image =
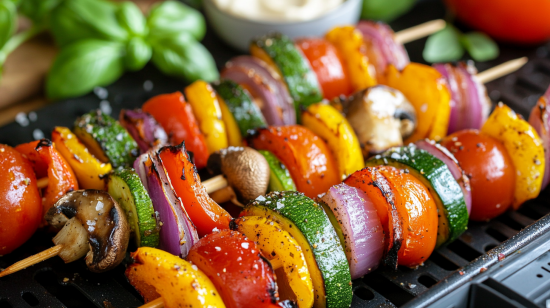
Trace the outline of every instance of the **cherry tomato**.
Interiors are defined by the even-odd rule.
[[[383,176],[387,178],[389,182],[396,199],[395,204],[403,222],[404,238],[403,242],[398,254],[398,264],[410,267],[414,267],[422,264],[426,261],[433,251],[436,244],[438,225],[438,215],[436,205],[428,189],[416,178],[412,175],[390,166],[379,166],[378,169]]]
[[[352,91],[352,87],[344,68],[338,50],[329,42],[322,38],[303,38],[296,41],[296,45],[303,53],[308,60],[317,77],[325,98],[330,100],[341,95],[349,96]]]
[[[55,148],[50,140],[44,139],[19,145],[15,149],[31,162],[31,164],[38,178],[48,177],[48,185],[44,191],[42,201],[44,214],[63,196],[68,192],[79,189],[78,182],[73,170],[60,153]]]
[[[13,148],[6,145],[0,145],[0,197],[0,237],[0,256],[9,253],[28,240],[38,227],[42,219],[42,204],[40,195],[38,190],[36,177],[29,161]]]
[[[275,274],[273,269],[266,259],[262,257],[254,241],[249,240],[243,235],[235,231],[224,230],[206,235],[192,247],[186,259],[191,262],[207,275],[213,283],[220,294],[226,307],[230,308],[245,307],[273,307],[278,297]]]
[[[444,146],[453,154],[467,175],[470,179],[470,183],[472,195],[472,209],[470,215],[470,220],[481,221],[491,219],[505,212],[511,205],[514,199],[514,193],[516,172],[511,159],[505,148],[499,141],[476,130],[464,130],[452,134],[443,139],[441,143]]]
[[[298,190],[310,198],[314,198],[318,195],[325,192],[332,186],[340,183],[338,166],[330,150],[325,142],[305,127],[297,125],[273,127],[258,129],[255,133],[251,134],[247,140],[249,145],[258,150],[267,150],[273,153],[289,170]]]
[[[193,153],[196,167],[199,169],[205,168],[209,154],[204,137],[201,132],[197,121],[192,111],[191,107],[185,100],[182,92],[175,92],[170,94],[165,94],[156,96],[148,100],[142,107],[143,111],[147,112],[152,115],[163,128],[169,136],[171,143],[177,145],[184,141],[187,149]]]
[[[459,19],[472,27],[484,32],[496,39],[509,42],[533,44],[542,42],[550,38],[550,22],[547,20],[550,15],[550,1],[546,0],[531,0],[527,1],[509,0],[445,0],[450,9],[455,12]]]
[[[187,213],[196,227],[200,237],[212,232],[213,229],[229,229],[229,224],[231,217],[228,212],[217,204],[208,194],[202,184],[199,176],[187,153],[184,145],[179,146],[163,148],[159,155],[166,170],[176,193],[181,199]]]

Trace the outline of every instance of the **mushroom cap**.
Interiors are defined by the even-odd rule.
[[[235,191],[238,198],[247,202],[260,196],[266,194],[269,183],[270,173],[269,165],[264,156],[257,151],[249,147],[228,147],[212,154],[208,159],[207,167],[211,173],[218,174],[223,174],[226,178],[229,184]]]
[[[384,151],[391,147],[403,145],[403,140],[410,136],[415,130],[417,121],[414,107],[410,103],[400,91],[383,85],[377,85],[356,93],[347,100],[342,103],[342,107],[347,119],[355,131],[363,150],[363,156],[369,156]]]
[[[76,190],[68,193],[57,201],[57,203],[46,213],[45,218],[52,226],[59,229],[64,227],[66,223],[69,219],[74,218],[87,230],[88,242],[90,249],[86,256],[86,263],[89,269],[94,272],[101,272],[109,270],[117,266],[124,259],[129,240],[130,230],[127,220],[123,211],[119,205],[106,191],[94,190]],[[64,249],[71,249],[71,244],[77,244],[70,242],[63,242]]]

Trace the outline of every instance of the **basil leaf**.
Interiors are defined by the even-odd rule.
[[[448,24],[444,29],[430,36],[427,41],[423,53],[423,58],[428,62],[446,62],[459,60],[464,55],[464,49],[460,42],[460,32],[451,25]]]
[[[189,33],[182,33],[175,37],[168,37],[157,42],[153,47],[153,55],[152,60],[159,69],[166,74],[184,78],[190,81],[194,81],[200,79],[210,82],[218,79],[219,75],[213,58],[206,48],[197,41]]]
[[[59,5],[63,0],[22,0],[20,4],[19,9],[21,13],[29,18],[36,24],[42,24],[47,23],[48,17],[53,9]]]
[[[146,36],[148,28],[147,30],[146,20],[141,11],[133,2],[126,1],[121,3],[117,15],[119,21],[122,26],[130,33],[137,36]]]
[[[416,0],[363,0],[363,4],[361,18],[365,19],[380,20],[387,22],[391,21],[405,13],[415,4]]]
[[[175,36],[183,32],[188,32],[197,40],[202,40],[206,31],[206,27],[204,19],[201,13],[194,9],[181,3],[174,1],[165,1],[155,6],[150,12],[147,20],[152,38],[162,38],[171,36]]]
[[[47,77],[46,86],[46,91],[49,98],[56,99],[79,96],[92,91],[94,87],[107,85],[115,81],[123,74],[124,70],[123,56],[124,54],[124,44],[121,43],[92,39],[78,41],[63,48],[57,56]]]
[[[11,37],[14,33],[16,28],[17,14],[17,10],[15,4],[9,1],[0,1],[0,48],[4,46],[5,44]],[[4,62],[2,61],[0,64]]]
[[[465,34],[462,38],[462,43],[465,48],[475,61],[482,62],[490,60],[497,58],[499,54],[499,50],[498,46],[490,37],[483,33],[479,32],[472,32]]]
[[[152,49],[150,45],[142,38],[138,37],[134,37],[127,43],[126,48],[126,55],[124,58],[125,67],[129,70],[136,71],[141,69],[148,63],[152,56]]]
[[[51,30],[58,44],[62,46],[72,43],[78,40],[91,38],[115,41],[125,41],[128,37],[128,33],[118,22],[116,14],[118,10],[118,6],[111,2],[100,0],[67,0],[53,10],[50,21],[51,23]]]

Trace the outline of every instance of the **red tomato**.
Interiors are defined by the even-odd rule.
[[[204,137],[199,128],[198,123],[194,116],[190,105],[186,103],[183,95],[180,91],[169,94],[165,94],[156,96],[148,100],[142,107],[142,110],[152,115],[155,119],[164,129],[169,136],[171,144],[179,144],[184,141],[187,149],[193,153],[196,166],[198,169],[205,168],[209,154]]]
[[[330,150],[325,142],[305,127],[297,125],[289,125],[291,126],[271,127],[259,129],[254,133],[250,135],[247,141],[250,146],[258,150],[267,150],[272,152],[289,170],[298,190],[311,198],[315,198],[320,194],[325,192],[332,186],[340,183],[338,168],[335,160]]]
[[[336,48],[329,42],[322,38],[304,38],[296,40],[296,45],[303,53],[309,62],[316,75],[324,95],[325,99],[332,99],[342,95],[348,96],[352,91],[352,87],[344,68],[342,64],[341,58]]]
[[[401,171],[394,167],[388,166],[379,166],[378,169],[383,176],[387,178],[394,194],[396,198],[395,204],[403,222],[404,238],[403,242],[398,254],[398,264],[410,267],[414,267],[422,264],[426,261],[433,251],[436,244],[438,225],[438,215],[436,205],[428,189],[416,178],[412,175]]]
[[[248,307],[273,307],[278,298],[276,279],[272,267],[261,255],[254,241],[249,240],[243,235],[235,231],[225,230],[208,234],[192,247],[186,259],[191,262],[209,277],[219,292],[227,308]]]
[[[59,152],[55,148],[50,140],[43,139],[41,140],[19,145],[15,149],[30,161],[37,177],[41,178],[48,177],[48,185],[45,189],[42,201],[44,214],[64,195],[69,191],[78,190],[79,188],[77,179],[72,169]]]
[[[547,20],[550,15],[550,1],[546,0],[531,0],[527,1],[509,0],[445,0],[450,9],[455,12],[459,19],[474,28],[478,29],[499,40],[518,43],[540,43],[550,38],[550,22]]]
[[[199,176],[194,166],[190,161],[184,145],[179,146],[163,148],[159,155],[166,170],[176,193],[181,199],[187,213],[197,229],[199,236],[201,237],[212,232],[213,228],[222,229],[229,229],[229,224],[231,217],[228,212],[217,204],[208,194],[202,184]]]
[[[30,238],[37,228],[42,219],[42,204],[40,195],[37,187],[35,174],[30,163],[21,154],[11,147],[4,145],[0,145],[0,197],[0,239],[0,256],[9,253],[18,247]]]
[[[470,179],[470,183],[472,195],[472,209],[470,215],[470,220],[481,221],[491,219],[505,212],[511,205],[514,199],[515,178],[516,176],[514,167],[511,159],[505,148],[499,141],[476,130],[464,130],[452,134],[443,139],[441,143],[444,146],[453,154],[467,175]]]

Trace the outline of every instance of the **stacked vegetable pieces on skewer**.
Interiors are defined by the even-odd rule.
[[[313,169],[301,169],[311,173],[315,182],[302,176],[303,180],[294,180],[298,170],[308,165],[301,160],[304,158],[299,156],[297,152],[289,153],[289,155],[282,157],[281,154],[264,152],[269,159],[268,161],[273,161],[274,158],[279,160],[279,164],[267,162],[269,166],[279,166],[278,171],[277,168],[273,168],[270,176],[279,179],[279,183],[289,183],[288,175],[290,174],[291,180],[300,184],[294,184],[300,190],[306,191],[308,196],[315,197],[320,193],[328,191],[323,202],[326,203],[325,209],[331,209],[330,205],[348,204],[342,196],[338,196],[339,191],[347,192],[350,195],[357,195],[358,196],[353,203],[356,205],[347,210],[348,213],[356,212],[358,208],[364,207],[365,209],[363,217],[368,216],[372,228],[367,228],[368,232],[380,234],[379,237],[384,241],[379,240],[378,251],[384,251],[386,264],[394,266],[398,264],[414,266],[422,263],[429,255],[433,249],[432,245],[428,242],[434,238],[434,231],[429,231],[431,236],[426,241],[415,239],[415,231],[403,232],[403,226],[409,225],[406,230],[422,230],[425,227],[425,230],[434,229],[435,224],[433,220],[434,216],[434,208],[443,206],[448,212],[455,216],[454,209],[460,209],[460,215],[462,217],[465,209],[467,213],[466,201],[462,201],[457,197],[455,198],[454,207],[437,200],[444,199],[439,193],[437,196],[430,195],[427,187],[431,187],[425,183],[433,184],[428,177],[413,176],[416,174],[410,170],[417,170],[422,176],[423,168],[419,172],[416,166],[411,169],[392,168],[392,167],[376,167],[377,168],[363,169],[359,175],[354,173],[354,167],[356,171],[359,167],[347,164],[350,159],[341,159],[341,140],[335,139],[331,143],[329,138],[323,138],[323,134],[340,135],[338,124],[334,130],[335,126],[330,124],[340,121],[343,123],[346,120],[338,112],[335,113],[327,110],[337,110],[328,105],[311,105],[301,114],[305,125],[308,117],[315,123],[315,119],[323,118],[324,122],[323,125],[320,125],[319,134],[321,135],[320,140],[314,133],[298,126],[282,127],[268,127],[267,129],[254,127],[255,123],[247,127],[246,124],[242,126],[248,129],[256,129],[247,139],[251,145],[260,142],[262,134],[271,134],[274,140],[279,140],[282,149],[289,140],[298,140],[294,146],[303,147],[305,145],[308,153],[315,152],[317,156],[307,157],[318,164]],[[169,134],[157,133],[161,131],[158,125],[153,125],[155,129],[150,129],[142,125],[145,122],[156,124],[151,121],[152,117],[145,113],[136,111],[140,115],[134,118],[133,121],[127,121],[129,124],[126,125],[135,126],[134,129],[128,129],[136,139],[141,139],[145,142],[138,142],[144,153],[137,162],[137,176],[142,180],[142,186],[149,195],[162,196],[158,199],[165,199],[161,203],[165,209],[172,209],[173,217],[169,217],[169,211],[167,213],[168,222],[171,218],[173,222],[172,234],[164,237],[160,236],[160,241],[164,241],[165,247],[179,255],[185,255],[193,249],[191,245],[199,239],[193,223],[196,221],[191,218],[194,214],[190,214],[186,206],[181,202],[181,196],[183,189],[176,189],[177,185],[173,185],[178,177],[181,181],[186,181],[189,175],[196,180],[194,183],[187,183],[185,188],[190,191],[200,200],[199,203],[203,209],[220,209],[217,214],[213,215],[212,223],[214,226],[211,230],[208,230],[210,226],[207,221],[204,234],[210,233],[211,230],[221,229],[214,225],[220,222],[223,229],[230,225],[233,229],[238,228],[228,222],[232,221],[223,217],[229,217],[212,200],[206,199],[207,202],[204,202],[204,198],[209,198],[202,187],[200,187],[200,179],[197,181],[196,170],[191,161],[191,158],[184,147],[165,147],[160,149],[154,147],[168,136],[173,137],[173,133],[181,131],[181,128],[177,126],[182,124],[166,121],[171,124],[164,124],[165,125],[173,125]],[[251,203],[244,210],[245,213],[257,207],[258,204],[265,207],[265,213],[264,218],[273,221],[271,214],[282,215],[284,219],[278,222],[281,223],[282,221],[281,230],[284,230],[286,222],[290,221],[293,224],[295,219],[301,226],[295,225],[295,230],[299,229],[306,238],[305,241],[299,242],[299,246],[303,248],[307,244],[311,251],[322,245],[318,244],[317,230],[308,229],[313,227],[308,227],[294,217],[297,214],[283,210],[287,206],[291,208],[297,204],[306,204],[298,206],[298,212],[305,212],[307,215],[313,215],[311,218],[313,221],[319,221],[326,231],[320,239],[322,243],[329,237],[331,240],[326,247],[332,247],[327,249],[333,249],[335,258],[339,258],[339,260],[347,260],[350,262],[353,260],[360,262],[362,258],[351,252],[358,252],[360,249],[354,247],[354,243],[350,243],[349,240],[351,238],[349,232],[355,230],[352,228],[365,225],[355,219],[348,219],[348,225],[341,226],[345,219],[338,219],[345,216],[338,216],[346,211],[332,213],[335,218],[332,219],[328,211],[324,211],[320,205],[311,199],[296,193],[274,193],[266,197],[259,197],[257,201]],[[108,164],[119,166],[123,164],[127,165],[129,160],[124,157],[136,156],[137,144],[132,144],[124,135],[119,136],[118,133],[113,135],[106,135],[94,133],[94,125],[106,125],[108,127],[115,126],[115,123],[111,119],[103,119],[105,115],[91,113],[79,122],[86,124],[76,127],[75,132],[80,130],[80,138],[85,141],[88,136],[93,137],[86,143],[90,147],[90,151],[96,154],[92,156],[96,161],[90,160],[93,163],[102,162],[98,165],[103,168]],[[357,269],[353,268],[351,273],[347,263],[346,266],[340,266],[335,269],[338,272],[336,276],[343,281],[336,283],[341,291],[337,297],[325,293],[326,301],[321,300],[319,305],[330,303],[329,306],[339,307],[351,299],[351,288],[349,290],[345,286],[343,290],[341,282],[345,281],[349,284],[351,282],[350,277],[357,277]],[[345,181],[348,182],[355,175],[368,179],[370,177],[372,183],[376,183],[377,193],[371,190],[362,191],[359,187],[343,186],[331,187],[339,182],[345,175],[354,174]],[[206,108],[202,116],[196,116],[201,119],[195,123],[195,131],[201,131],[196,129],[199,125],[203,129],[203,127],[217,126],[215,124],[225,123],[222,118],[221,122],[212,121],[209,115],[219,115],[223,109],[218,113],[216,108]],[[463,225],[464,218],[460,218],[459,223],[449,227],[448,230],[438,228],[435,233],[444,231],[444,236],[438,235],[441,244],[457,236]],[[406,204],[421,203],[423,213],[420,220],[406,214],[410,212]],[[532,190],[536,191],[536,181],[527,181],[527,184],[523,184],[526,181],[523,179],[521,190],[523,190],[517,197],[520,200],[525,197],[525,186]],[[204,84],[197,83],[194,91],[212,94],[213,89],[220,89],[220,86],[210,87]],[[513,125],[518,125],[518,127],[525,127],[524,123],[518,122],[520,119],[514,118],[511,113],[503,112],[504,122],[511,121]],[[321,271],[320,275],[330,275],[330,273],[323,272],[322,258],[314,254],[314,262],[317,262],[318,270]],[[336,287],[333,285],[318,286],[313,288],[318,295],[323,291],[331,290]],[[381,256],[370,258],[373,259],[364,263],[369,264],[370,271],[377,266]],[[212,141],[206,145],[208,150],[213,150],[222,138],[212,138]],[[295,159],[294,166],[292,162],[288,163],[292,167],[282,169],[280,162]],[[464,188],[457,184],[458,190],[454,188],[452,190],[464,198]],[[166,161],[168,166],[171,158],[173,166],[181,167],[178,173],[176,171],[178,167],[168,167],[173,171],[171,175],[164,163]],[[394,152],[382,154],[380,157],[374,159],[382,159],[385,162],[388,157],[392,157]],[[131,178],[119,173],[117,181],[121,179],[128,185],[129,180],[124,178]],[[343,131],[347,133],[346,136],[354,136],[353,129],[348,127]],[[358,143],[351,142],[351,153],[359,153],[355,145]],[[104,146],[108,144],[107,139],[116,144],[115,149]],[[374,199],[375,202],[371,202],[371,208],[365,202],[365,197]],[[360,157],[356,160],[351,161],[362,163],[362,158],[356,154],[350,154],[351,157]],[[115,181],[108,181],[113,184],[111,189],[116,192],[118,186]],[[424,196],[424,198],[412,198],[413,192]],[[273,261],[275,270],[278,268],[276,259],[264,257]],[[184,96],[176,95],[177,100],[185,105],[185,103],[182,99]],[[225,91],[218,90],[219,93],[210,96],[218,98]],[[235,91],[241,94],[252,96],[245,90]],[[186,165],[189,167],[189,174],[182,173],[181,170],[184,170]],[[158,192],[152,194],[148,184],[153,183],[152,188]],[[271,201],[277,201],[269,207],[266,200],[271,198]],[[128,215],[139,221],[140,214]],[[532,173],[540,172],[540,168],[532,168]],[[542,163],[540,159],[537,166],[544,166],[544,157]],[[311,262],[312,258],[303,258],[311,264],[316,264]],[[193,135],[200,141],[200,133]],[[322,116],[325,112],[331,115],[330,117]],[[286,195],[291,201],[286,205]],[[229,87],[239,86],[238,84],[229,84]],[[131,197],[135,200],[137,194],[133,193]],[[253,104],[253,97],[249,101],[252,102],[249,106],[256,106]],[[140,223],[137,224],[130,222],[130,225],[139,226]],[[536,139],[533,143],[538,151]],[[406,185],[409,189],[398,189]],[[117,128],[112,131],[123,133]],[[239,103],[236,104],[238,108],[248,108],[240,106]],[[228,95],[226,100],[231,100],[233,98]],[[298,233],[290,233],[295,238]],[[306,124],[308,126],[315,127],[315,124]],[[158,229],[159,220],[157,219],[156,229]],[[411,245],[403,245],[403,240],[405,243],[411,243]],[[186,94],[191,101],[192,95]],[[328,146],[322,139],[329,141]],[[118,141],[127,140],[126,142],[115,143]],[[262,114],[256,113],[258,119]],[[187,160],[188,164],[180,165]],[[443,169],[444,163],[438,166]],[[265,138],[267,144],[269,144],[269,139]],[[307,235],[310,232],[315,232],[315,234]],[[366,271],[364,267],[358,270]],[[131,206],[127,213],[131,213]],[[240,124],[235,120],[237,127]],[[158,110],[158,108],[152,108],[151,110]],[[160,220],[164,224],[164,221],[162,217]],[[162,119],[156,119],[163,123]],[[239,131],[243,135],[240,126]],[[502,139],[505,145],[507,141]],[[422,150],[418,150],[419,153],[423,153]],[[527,195],[527,199],[533,195]],[[322,218],[323,212],[326,218]],[[164,226],[160,226],[161,232]],[[143,232],[149,235],[153,233]],[[167,117],[172,116],[165,113]],[[251,120],[246,117],[242,119]],[[285,179],[281,174],[287,176]],[[125,198],[121,196],[120,199],[123,200]],[[121,115],[121,122],[124,123]],[[300,144],[300,142],[305,142],[305,144]],[[153,202],[153,206],[158,202]],[[312,213],[307,213],[308,211],[313,211]],[[457,178],[451,174],[451,177]],[[319,178],[315,179],[317,174]],[[234,91],[226,91],[230,93]],[[128,144],[132,145],[128,148]],[[403,217],[407,217],[407,221]],[[136,231],[134,226],[134,234]],[[380,230],[384,230],[383,234]],[[332,122],[326,119],[331,119]],[[374,164],[372,161],[369,164]],[[375,226],[378,221],[378,226]],[[205,267],[205,272],[208,272]],[[266,201],[265,204],[261,202]],[[184,241],[182,245],[182,238]],[[282,207],[278,208],[282,204]]]

